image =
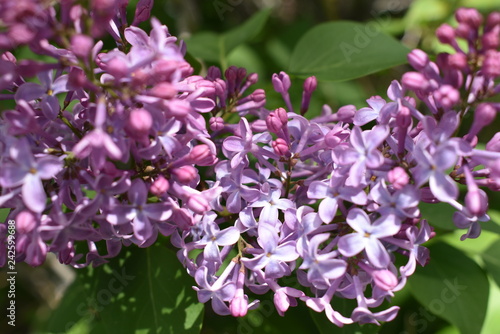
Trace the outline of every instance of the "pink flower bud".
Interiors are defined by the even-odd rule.
[[[460,94],[458,90],[453,87],[449,85],[442,85],[444,86],[440,86],[438,90],[434,92],[434,97],[437,102],[443,107],[446,109],[449,109],[460,101]]]
[[[151,14],[151,10],[153,6],[153,0],[139,0],[136,6],[135,15],[132,25],[136,26],[140,23],[144,21],[148,20]]]
[[[191,209],[194,212],[198,214],[203,214],[210,210],[211,208],[207,200],[200,194],[191,194],[188,198],[186,204],[190,210]]]
[[[317,80],[315,76],[310,76],[312,77],[309,77],[305,80],[303,88],[306,93],[311,94],[317,87]]]
[[[266,97],[265,92],[263,89],[256,89],[251,95],[251,99],[255,102],[260,102],[265,101]]]
[[[424,75],[418,72],[406,72],[402,77],[402,78],[401,82],[404,87],[414,91],[418,90],[422,90],[426,91],[429,86],[429,82],[424,76]]]
[[[500,25],[500,12],[493,12],[488,15],[485,28],[485,31],[490,31],[497,26]]]
[[[219,117],[211,117],[209,121],[209,126],[212,131],[219,131],[223,129],[224,127],[224,122],[223,118]]]
[[[447,61],[448,61],[448,65],[453,68],[462,70],[466,68],[468,65],[467,60],[467,56],[464,54],[460,53],[457,53],[449,55]]]
[[[258,74],[256,73],[252,73],[248,76],[247,81],[250,85],[256,84],[254,83],[257,83],[258,79]]]
[[[455,15],[456,20],[460,23],[464,23],[476,29],[481,25],[483,20],[483,16],[481,15],[477,9],[471,8],[460,8],[456,10]]]
[[[486,126],[492,123],[496,116],[497,112],[493,106],[489,103],[480,103],[477,107],[474,114],[474,124],[480,125],[482,127]]]
[[[458,37],[468,40],[472,40],[474,39],[476,30],[468,24],[464,23],[460,23],[455,30],[455,34],[457,38]]]
[[[289,148],[287,143],[284,139],[280,138],[277,138],[276,140],[272,142],[272,146],[274,150],[274,151],[277,155],[282,156],[289,157],[290,155],[290,153]]]
[[[91,52],[94,45],[94,41],[92,37],[85,35],[77,34],[72,36],[71,41],[71,49],[76,56],[82,59],[87,59],[89,56]]]
[[[169,100],[167,105],[168,109],[168,114],[174,117],[176,117],[180,118],[184,117],[192,111],[191,104],[187,101],[178,99],[174,99],[170,101]]]
[[[429,59],[427,54],[423,51],[418,49],[413,49],[408,55],[408,60],[411,66],[417,70],[418,71],[422,70],[429,63]]]
[[[380,288],[385,291],[390,291],[395,288],[398,284],[398,280],[396,276],[390,271],[386,269],[381,269],[383,270],[375,270],[372,272],[372,276],[376,285]]]
[[[488,50],[485,54],[483,65],[482,69],[484,74],[490,78],[496,78],[500,76],[500,52],[499,52],[495,50]]]
[[[483,49],[497,49],[500,45],[500,25],[497,25],[496,27],[482,36],[482,43]]]
[[[135,109],[130,112],[129,119],[127,126],[128,129],[135,133],[136,136],[142,136],[148,133],[152,126],[153,120],[151,114],[147,110],[140,108],[142,109]]]
[[[238,288],[236,291],[235,295],[231,301],[229,307],[232,316],[235,317],[243,317],[247,314],[248,308],[248,298],[245,294],[244,296],[244,291],[242,288]]]
[[[275,112],[271,112],[267,117],[266,120],[266,124],[269,131],[274,133],[276,134],[280,132],[283,126],[283,123],[280,118]]]
[[[169,188],[169,182],[164,176],[160,175],[156,178],[156,180],[151,184],[150,188],[150,192],[154,195],[156,196],[160,196],[167,192]]]
[[[279,73],[279,75],[275,73],[272,77],[272,83],[275,91],[282,94],[287,93],[291,86],[291,82],[289,76],[283,71]]]
[[[37,222],[35,216],[29,211],[24,210],[17,214],[16,219],[16,232],[22,235],[30,232],[36,227]]]
[[[396,123],[398,127],[407,129],[406,128],[411,124],[411,114],[410,110],[406,107],[402,106],[398,112],[396,116]]]
[[[398,166],[388,172],[388,179],[395,189],[397,190],[401,189],[409,183],[409,177],[405,170],[401,167]]]
[[[338,118],[338,121],[347,122],[347,123],[351,123],[354,116],[356,112],[357,111],[355,106],[353,105],[347,105],[339,108],[336,114]]]
[[[465,205],[469,212],[475,216],[482,216],[487,212],[488,208],[488,197],[486,193],[481,189],[476,188],[468,191],[465,197]]]
[[[177,90],[175,86],[170,83],[166,82],[162,82],[157,84],[149,90],[150,95],[161,98],[166,99],[170,99],[176,96],[177,94]]]
[[[173,168],[170,172],[171,174],[176,180],[177,181],[182,184],[187,184],[194,180],[198,175],[198,172],[196,168],[192,166],[188,165],[187,165],[182,166],[177,168]]]
[[[287,311],[290,306],[290,300],[288,296],[283,288],[279,288],[281,289],[277,289],[276,293],[274,295],[273,299],[276,309],[280,315],[282,315]]]
[[[208,166],[213,164],[216,162],[216,158],[214,154],[213,154],[208,146],[204,144],[203,144],[193,147],[193,148],[189,154],[189,157],[192,162],[200,166]]]
[[[455,30],[448,24],[442,24],[436,31],[436,35],[439,41],[444,44],[453,44],[455,39]]]
[[[127,62],[123,59],[119,57],[114,57],[107,62],[105,66],[105,70],[110,74],[117,79],[120,79],[124,77],[128,74],[128,67]]]

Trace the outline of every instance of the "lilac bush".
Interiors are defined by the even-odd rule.
[[[126,1],[91,1],[91,9],[72,1],[62,1],[57,9],[35,0],[20,0],[0,3],[0,16],[5,28],[0,34],[1,99],[15,101],[14,109],[2,111],[0,122],[0,206],[11,209],[8,217],[17,220],[17,260],[36,266],[43,264],[48,252],[56,254],[60,262],[78,268],[101,265],[119,254],[123,246],[149,247],[165,235],[178,250],[177,256],[193,279],[200,303],[210,302],[217,315],[243,316],[259,303],[248,295],[271,293],[280,316],[301,301],[316,312],[323,312],[334,325],[389,322],[397,316],[397,305],[381,311],[378,307],[404,287],[417,266],[429,262],[429,251],[422,245],[435,235],[418,204],[444,202],[455,208],[454,224],[465,231],[462,239],[479,237],[482,222],[488,221],[488,196],[483,189],[500,190],[500,132],[489,138],[485,148],[477,145],[480,131],[494,120],[500,104],[486,100],[500,93],[500,85],[494,82],[500,75],[500,12],[492,13],[485,19],[474,9],[461,8],[456,12],[457,28],[442,24],[436,36],[456,52],[439,54],[434,62],[421,49],[410,52],[407,59],[415,70],[390,83],[385,97],[370,96],[364,109],[346,105],[335,112],[325,104],[319,116],[306,119],[312,94],[318,84],[315,77],[305,79],[301,105],[293,106],[290,97],[291,78],[284,72],[272,76],[273,87],[283,98],[282,108],[266,110],[265,90],[252,88],[258,77],[242,68],[209,68],[205,77],[196,74],[185,58],[186,47],[153,17],[149,34],[136,25],[149,19],[152,1],[139,1],[131,26],[125,16]],[[16,59],[10,51],[24,45],[52,60]],[[334,307],[338,298],[355,299],[357,304],[350,314],[340,314]],[[116,49],[105,50],[100,39],[105,31],[116,40]],[[295,275],[301,287],[285,285],[283,278]],[[5,248],[0,248],[0,264],[5,265]],[[472,126],[464,128],[464,119],[473,117]],[[396,265],[396,256],[405,258],[403,266]],[[461,195],[459,184],[467,186]]]

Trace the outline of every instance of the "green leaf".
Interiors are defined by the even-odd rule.
[[[241,25],[223,34],[218,34],[211,32],[200,32],[192,35],[186,42],[188,51],[194,56],[209,62],[220,63],[225,69],[226,65],[227,55],[238,46],[251,40],[262,30],[270,15],[270,9],[266,9],[255,14],[251,18]]]
[[[202,324],[203,304],[198,303],[195,292],[192,288],[193,280],[188,276],[173,252],[158,243],[146,249],[130,248],[120,254],[120,258],[115,258],[108,264],[95,268],[82,269],[75,281],[66,293],[58,308],[54,311],[46,327],[45,332],[58,333],[133,333],[137,334],[142,333],[199,333]]]
[[[491,219],[489,222],[484,222],[480,223],[482,228],[482,229],[493,232],[499,234],[500,234],[500,212],[495,210],[489,210],[488,213]]]
[[[423,202],[418,205],[422,215],[422,218],[428,220],[429,224],[433,226],[441,228],[445,230],[453,230],[457,229],[452,220],[453,214],[456,210],[450,205],[446,203],[441,202],[437,203],[423,203]]]
[[[485,264],[486,268],[489,273],[494,279],[498,286],[500,286],[500,256],[499,258],[500,252],[500,240],[498,240],[490,246],[482,255],[482,258]]]
[[[485,319],[489,293],[489,285],[487,277],[481,268],[471,259],[462,252],[442,242],[438,242],[429,246],[431,256],[430,261],[425,267],[419,268],[409,282],[411,291],[415,298],[428,310],[459,328],[462,334],[473,334],[480,333]],[[418,319],[424,321],[426,319]]]
[[[342,81],[360,77],[402,64],[406,63],[406,56],[409,50],[396,40],[380,31],[376,24],[368,25],[345,21],[323,23],[308,31],[298,42],[292,54],[289,70],[291,74],[301,77],[316,76],[318,80],[331,81]]]

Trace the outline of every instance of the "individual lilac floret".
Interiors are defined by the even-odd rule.
[[[132,222],[132,224],[134,235],[140,242],[144,242],[153,236],[154,230],[153,225],[150,220],[151,219],[158,221],[165,221],[172,215],[172,211],[167,203],[147,203],[147,196],[148,194],[146,186],[142,180],[135,179],[128,191],[128,197],[131,205],[119,205],[112,209],[107,213],[106,218],[108,222],[114,225],[120,225]]]
[[[261,248],[257,248],[247,249],[248,253],[255,255],[252,259],[244,258],[242,260],[245,266],[252,270],[259,270],[264,269],[266,278],[279,278],[291,273],[290,269],[287,263],[296,260],[299,256],[295,249],[296,245],[295,241],[289,241],[279,244],[278,234],[273,226],[264,223],[260,223],[258,229],[258,235],[257,242]]]
[[[0,185],[3,187],[12,188],[22,186],[21,192],[24,203],[29,209],[37,213],[41,213],[45,209],[47,198],[42,181],[54,178],[62,168],[62,162],[56,157],[50,156],[46,156],[36,159],[33,156],[27,139],[20,139],[10,147],[9,155],[13,162],[5,162],[0,170]]]
[[[336,258],[339,252],[322,252],[319,248],[320,244],[321,244],[329,239],[329,234],[319,234],[312,237],[310,241],[305,238],[298,239],[297,248],[299,253],[303,259],[303,262],[299,268],[300,269],[308,269],[307,274],[308,281],[312,283],[315,288],[322,289],[326,289],[329,285],[330,280],[341,277],[345,272],[348,264],[343,260]]]
[[[400,230],[400,225],[395,219],[388,217],[383,217],[378,219],[372,223],[368,215],[362,210],[358,208],[352,208],[346,218],[346,222],[354,229],[355,233],[351,233],[343,236],[339,239],[338,246],[340,253],[347,257],[351,257],[359,253],[364,250],[368,259],[373,266],[377,268],[387,268],[390,261],[389,255],[385,247],[379,239],[395,235]]]
[[[383,165],[384,161],[384,158],[378,147],[382,144],[389,134],[388,126],[379,125],[374,127],[372,130],[362,131],[359,127],[355,126],[351,132],[350,138],[351,148],[340,152],[340,156],[339,163],[342,165],[351,165],[349,173],[351,184],[355,187],[365,183],[367,169],[376,169]]]
[[[360,205],[365,205],[367,201],[366,193],[360,188],[356,188],[343,185],[344,178],[336,175],[333,175],[329,180],[323,181],[313,181],[309,186],[307,194],[310,199],[323,199],[319,206],[319,215],[324,223],[330,223],[336,215],[339,202],[345,200]]]
[[[232,300],[236,291],[236,284],[230,280],[226,280],[227,275],[222,275],[216,280],[214,280],[208,271],[206,266],[199,267],[194,276],[195,280],[199,287],[192,287],[197,291],[198,299],[201,303],[205,303],[211,300],[212,307],[215,313],[222,315],[230,315],[230,310],[225,302]],[[230,262],[233,263],[226,269],[226,273],[231,267],[234,267],[234,262]]]

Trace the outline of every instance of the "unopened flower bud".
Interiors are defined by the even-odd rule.
[[[468,24],[469,26],[474,28],[477,29],[481,25],[483,20],[483,16],[481,15],[477,9],[471,8],[460,8],[456,10],[455,15],[457,22],[462,23]]]
[[[488,197],[486,193],[481,189],[476,188],[468,191],[465,197],[465,204],[468,211],[475,216],[482,216],[487,212],[488,208]]]
[[[132,25],[136,26],[140,23],[145,21],[148,20],[151,14],[151,10],[153,6],[153,0],[139,0],[136,6],[134,19]]]
[[[481,126],[482,127],[486,126],[492,123],[496,116],[497,112],[493,106],[489,103],[482,103],[477,106],[477,107],[474,113],[474,123]]]
[[[87,59],[89,56],[91,52],[94,45],[94,40],[90,36],[79,34],[77,34],[72,36],[71,41],[71,49],[76,56],[81,59]]]
[[[442,85],[444,86],[440,86],[438,90],[434,92],[434,97],[437,102],[443,107],[447,110],[449,109],[460,101],[460,94],[458,90],[453,87],[449,85]]]
[[[200,166],[208,166],[213,164],[216,162],[216,158],[214,154],[213,154],[208,146],[204,144],[203,144],[193,147],[193,148],[189,154],[189,157],[192,162]]]
[[[247,82],[251,85],[255,84],[258,80],[258,74],[256,73],[252,73],[248,76],[247,81]]]
[[[289,157],[290,155],[289,147],[287,143],[284,139],[280,138],[277,138],[276,140],[272,142],[272,146],[274,150],[274,151],[277,155],[282,156]]]
[[[398,284],[398,280],[396,276],[390,271],[386,269],[381,269],[383,270],[375,270],[372,272],[372,276],[376,285],[380,288],[385,291],[390,291],[395,288]]]
[[[203,214],[210,210],[211,208],[207,200],[200,194],[191,194],[188,198],[186,203],[187,207],[193,211],[198,214]]]
[[[453,44],[455,39],[455,30],[448,24],[442,24],[436,31],[436,35],[439,41],[444,44]]]
[[[422,70],[429,63],[429,59],[427,54],[423,51],[419,49],[413,49],[408,55],[408,60],[411,66],[418,71]]]
[[[190,103],[187,101],[178,99],[174,99],[170,101],[169,100],[167,105],[168,107],[168,112],[171,116],[180,118],[184,117],[191,112],[192,109]]]
[[[275,73],[272,77],[272,83],[275,91],[282,94],[287,93],[291,86],[291,82],[289,76],[283,71],[279,73],[279,75]]]
[[[267,117],[266,120],[266,124],[269,131],[274,133],[276,134],[280,132],[283,126],[283,123],[280,118],[275,112],[271,112]]]
[[[149,94],[153,96],[165,99],[170,99],[176,96],[177,95],[177,91],[175,87],[175,86],[168,82],[162,82],[157,84],[149,90]]]
[[[338,121],[344,122],[351,123],[356,112],[357,111],[355,106],[353,105],[347,105],[339,108],[336,114],[338,118]]]
[[[407,129],[406,128],[411,124],[411,114],[410,110],[407,107],[403,106],[399,109],[397,116],[396,114],[396,123],[398,127]]]
[[[160,196],[167,192],[169,188],[169,182],[164,176],[160,175],[156,178],[156,180],[151,184],[150,188],[150,192],[154,195],[156,196]]]
[[[485,27],[485,31],[490,31],[497,26],[500,25],[500,12],[496,11],[498,12],[493,12],[489,14],[487,18]]]
[[[388,180],[393,186],[396,190],[402,189],[405,186],[409,183],[409,177],[405,170],[401,167],[398,166],[388,172]]]
[[[128,74],[128,66],[125,60],[119,57],[114,57],[107,62],[105,66],[105,70],[110,74],[117,79],[120,79],[124,77]]]
[[[176,180],[177,181],[182,184],[187,184],[194,180],[198,175],[198,172],[196,168],[190,165],[185,165],[180,167],[174,168],[170,171],[171,174]]]
[[[136,135],[142,136],[148,133],[152,126],[153,120],[151,114],[147,110],[140,108],[142,109],[135,109],[130,112],[129,120],[127,126],[132,132],[136,132]]]
[[[223,129],[224,127],[224,120],[220,117],[211,117],[209,121],[209,126],[212,131],[219,131]]]
[[[485,55],[482,70],[485,75],[486,76],[490,78],[496,78],[500,76],[500,52],[495,50],[488,50]]]
[[[467,56],[461,53],[457,53],[449,55],[447,61],[448,61],[448,65],[452,68],[461,70],[465,69],[468,65],[467,60]]]
[[[429,86],[429,82],[424,76],[424,75],[418,72],[406,72],[402,77],[401,82],[404,87],[414,91],[419,90],[423,90],[425,91]]]
[[[20,235],[25,234],[30,232],[35,228],[37,223],[36,220],[35,216],[29,211],[24,210],[17,214],[16,219],[16,230]]]
[[[482,43],[483,49],[493,49],[493,50],[497,49],[500,45],[500,25],[497,25],[496,27],[487,33],[485,33],[482,37]]]

